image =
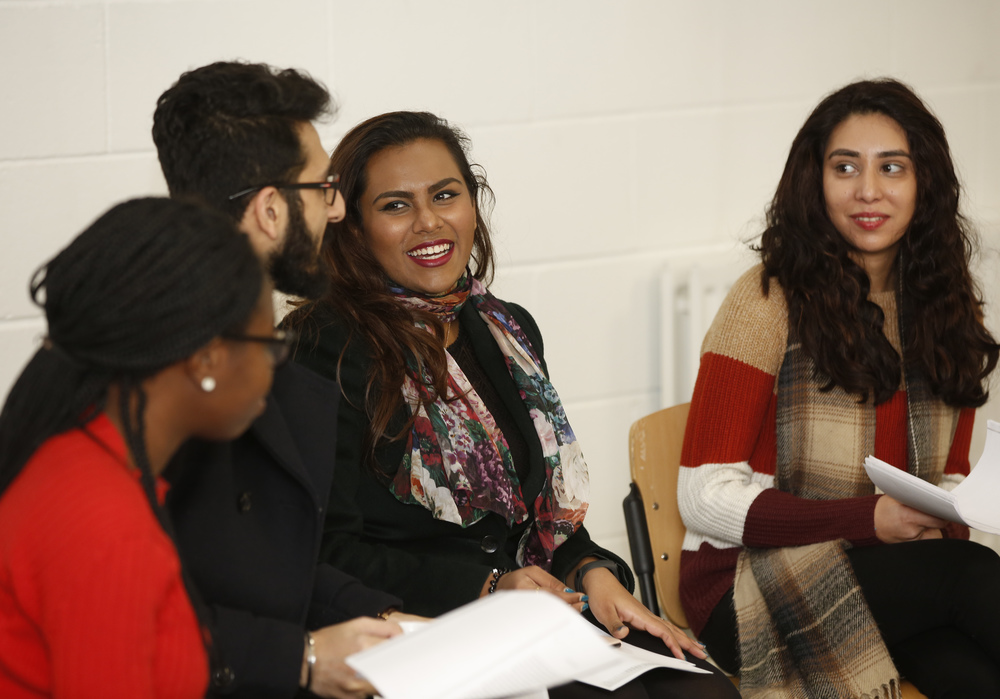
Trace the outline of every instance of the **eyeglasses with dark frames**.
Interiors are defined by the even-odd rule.
[[[327,206],[333,206],[336,199],[336,194],[339,189],[340,174],[334,174],[327,177],[326,181],[320,182],[298,183],[270,183],[262,184],[246,188],[229,196],[228,199],[233,200],[258,191],[266,187],[274,187],[278,189],[286,189],[295,190],[314,189],[323,190],[325,202]]]
[[[290,356],[292,347],[297,339],[297,333],[290,330],[277,329],[272,336],[260,336],[235,333],[226,333],[221,336],[225,339],[243,342],[252,342],[265,343],[272,357],[274,366],[278,367],[286,363]]]

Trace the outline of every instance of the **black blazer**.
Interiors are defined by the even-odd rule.
[[[297,693],[302,659],[304,631],[401,606],[399,598],[367,588],[357,580],[327,564],[317,565],[326,501],[333,473],[339,391],[336,385],[303,368],[291,365],[278,369],[265,411],[242,437],[228,444],[194,440],[185,445],[171,462],[165,474],[171,486],[167,501],[181,557],[212,616],[211,628],[219,662],[212,667],[211,691],[219,695],[289,697]]]
[[[503,517],[492,513],[468,528],[433,518],[430,512],[420,505],[403,504],[390,493],[386,483],[361,462],[361,441],[369,420],[361,407],[372,353],[357,332],[344,350],[350,328],[328,308],[315,306],[307,320],[297,325],[302,334],[295,360],[333,379],[342,353],[339,381],[344,395],[338,418],[337,466],[326,519],[322,553],[323,559],[354,575],[367,584],[394,593],[404,600],[408,612],[434,616],[476,599],[493,568],[517,568],[514,558],[519,540],[528,523],[508,527]],[[505,365],[505,360],[485,323],[470,304],[460,310],[461,333],[468,333],[474,352],[512,415],[530,448],[530,471],[522,486],[526,503],[532,503],[543,485],[544,473],[542,450],[529,414]],[[594,544],[583,526],[555,551],[551,573],[562,580],[583,557],[592,555],[617,562],[624,583],[630,590],[634,587],[631,572],[618,556]],[[541,357],[543,350],[542,338],[532,317],[521,307],[506,303]],[[380,468],[391,477],[401,461],[405,444],[401,440],[383,447],[377,455]],[[396,423],[403,424],[409,411],[401,406]]]

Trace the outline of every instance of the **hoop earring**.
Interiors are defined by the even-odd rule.
[[[209,393],[215,390],[217,384],[215,379],[210,376],[206,376],[201,380],[200,385],[201,388],[204,392]]]

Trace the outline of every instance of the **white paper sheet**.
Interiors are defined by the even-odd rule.
[[[534,699],[548,695],[543,690],[575,679],[606,688],[616,688],[648,670],[663,666],[691,672],[705,672],[692,664],[669,656],[661,656],[623,643],[621,648],[612,647],[601,633],[564,602],[546,592],[498,592],[426,623],[406,624],[406,633],[346,659],[348,664],[377,688],[384,699]]]
[[[620,657],[617,663],[581,676],[577,680],[609,691],[613,691],[649,670],[660,667],[696,673],[709,674],[710,672],[702,669],[687,661],[654,653],[627,643],[627,638],[617,650]]]
[[[865,469],[874,484],[885,493],[904,503],[921,511],[951,521],[961,523],[988,533],[1000,534],[1000,450],[1000,424],[989,419],[984,450],[977,464],[966,479],[950,492],[929,483],[872,456],[865,458]]]
[[[595,629],[568,605],[546,592],[504,592],[492,595],[455,610],[424,626],[347,658],[347,663],[376,687],[384,699],[490,699],[518,695],[565,683],[589,670],[615,663],[615,651],[600,639]]]
[[[954,494],[914,476],[873,456],[868,456],[865,461],[865,468],[871,480],[881,491],[904,503],[922,512],[955,522],[964,522],[956,506]]]

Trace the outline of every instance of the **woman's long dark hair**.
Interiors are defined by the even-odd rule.
[[[111,384],[118,386],[124,442],[141,474],[141,483],[155,515],[169,536],[173,529],[158,502],[145,443],[144,395],[142,380],[187,357],[223,332],[243,328],[261,293],[262,269],[248,242],[226,217],[197,205],[157,197],[124,202],[106,212],[34,275],[29,286],[33,300],[45,310],[49,335],[25,367],[7,397],[0,416],[0,495],[10,486],[35,451],[50,437],[86,424],[103,411]],[[197,597],[186,580],[191,601],[197,605]]]
[[[764,267],[761,284],[767,294],[769,276],[777,279],[785,293],[791,326],[795,329],[806,353],[814,360],[818,374],[828,379],[827,389],[837,386],[879,404],[889,399],[899,386],[902,361],[883,333],[884,313],[869,299],[870,281],[864,270],[850,258],[853,249],[828,219],[823,188],[823,160],[831,132],[851,115],[881,114],[895,120],[906,133],[917,184],[916,212],[902,240],[896,266],[901,290],[901,314],[906,307],[903,342],[909,362],[917,366],[928,379],[932,392],[950,406],[977,407],[987,401],[986,378],[996,365],[1000,348],[983,324],[982,301],[968,267],[974,251],[974,236],[959,209],[961,190],[942,125],[909,87],[893,79],[879,79],[852,83],[827,96],[812,112],[793,141],[781,180],[767,213],[767,224],[759,245]]]
[[[329,295],[318,303],[329,305],[347,320],[367,341],[373,353],[373,362],[366,389],[363,408],[371,418],[370,428],[364,439],[363,450],[367,464],[374,468],[374,451],[379,439],[399,438],[403,433],[389,434],[389,425],[395,412],[402,404],[402,390],[408,354],[428,369],[434,394],[446,396],[447,362],[443,347],[444,327],[435,316],[406,308],[388,293],[386,274],[371,251],[364,229],[359,200],[367,185],[367,165],[373,157],[387,148],[403,146],[422,139],[440,142],[447,148],[459,169],[476,208],[477,227],[474,236],[470,265],[473,276],[488,284],[492,278],[494,256],[487,219],[493,204],[493,195],[481,167],[469,162],[469,139],[464,133],[443,119],[427,112],[393,112],[374,117],[353,128],[338,145],[331,158],[330,172],[340,174],[340,189],[346,201],[346,215],[343,221],[329,226],[323,254],[331,273],[332,283]],[[297,327],[309,321],[311,307],[305,306],[291,316],[289,322]],[[435,329],[437,339],[413,325],[419,319]]]

